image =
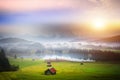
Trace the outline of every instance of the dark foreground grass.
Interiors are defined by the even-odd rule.
[[[16,64],[20,66],[20,70],[15,72],[4,72],[0,73],[0,80],[119,80],[120,78],[120,64],[118,63],[114,63],[103,62],[87,63],[83,64],[85,65],[80,65],[80,63],[66,62],[54,62],[52,63],[55,68],[56,68],[57,72],[57,74],[55,75],[50,75],[48,76],[44,75],[44,71],[47,69],[46,64],[45,62],[40,60],[33,61],[30,59],[19,60],[21,59],[14,60],[12,59],[9,61],[13,64]]]

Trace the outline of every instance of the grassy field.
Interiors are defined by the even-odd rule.
[[[120,64],[118,63],[99,62],[91,63],[84,63],[84,65],[80,65],[80,63],[70,62],[52,62],[52,65],[56,68],[57,72],[57,74],[55,75],[48,75],[50,76],[44,75],[44,71],[47,69],[46,64],[44,61],[40,60],[31,61],[33,60],[31,59],[25,59],[23,60],[19,59],[13,60],[15,59],[10,59],[11,64],[19,65],[20,66],[20,70],[15,72],[1,72],[0,75],[0,80],[116,80],[120,79]]]

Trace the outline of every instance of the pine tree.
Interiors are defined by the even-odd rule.
[[[0,54],[0,71],[5,71],[10,69],[10,64],[7,58],[3,49],[1,49]]]

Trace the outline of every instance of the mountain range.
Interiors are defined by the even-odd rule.
[[[109,43],[110,42],[115,43],[113,42],[117,43],[120,43],[120,35],[116,35],[114,36],[108,37],[97,40],[99,42],[108,42]]]

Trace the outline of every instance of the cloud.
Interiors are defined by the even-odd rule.
[[[74,19],[70,17],[73,17],[77,19],[79,18],[80,19],[88,19],[91,17],[102,16],[109,18],[111,17],[114,18],[118,18],[120,17],[119,15],[120,11],[119,6],[120,0],[1,0],[0,3],[0,9],[3,10],[9,11],[12,12],[21,12],[19,13],[20,15],[22,11],[23,12],[26,14],[26,12],[29,19],[27,20],[36,21],[36,19],[35,20],[28,16],[29,15],[28,13],[33,14],[32,16],[36,18],[36,13],[35,14],[32,12],[37,11],[39,11],[39,15],[37,14],[38,15],[37,18],[38,16],[42,17],[37,19],[40,19],[44,22],[49,21],[47,22],[52,21],[52,22],[57,21],[67,21],[72,20]],[[71,14],[70,15],[70,16],[67,15]],[[19,19],[18,22],[20,22]],[[30,21],[27,22],[30,23]],[[90,17],[88,17],[89,15]],[[22,21],[24,21],[23,19]],[[44,14],[46,15],[43,15]],[[67,20],[64,20],[65,19]]]
[[[9,10],[11,12],[15,13],[16,11],[20,13],[17,14],[21,14],[21,12],[23,12],[27,15],[24,17],[24,15],[22,20],[22,16],[17,15],[19,16],[14,15],[11,17],[10,18],[13,18],[12,19],[8,21],[12,21],[16,22],[18,19],[18,22],[21,22],[21,20],[24,24],[24,20],[26,24],[28,20],[28,24],[29,23],[33,22],[34,24],[34,20],[36,22],[43,21],[40,23],[45,22],[57,22],[74,21],[73,19],[80,17],[82,19],[81,17],[88,11],[92,10],[95,6],[97,6],[96,4],[88,0],[58,0],[60,1],[56,0],[6,0],[2,1],[4,0],[0,1],[0,6],[1,10],[3,10],[8,11],[7,13],[9,14]],[[8,18],[10,17],[8,15],[7,18]],[[39,12],[34,12],[37,11]],[[6,18],[5,16],[4,18]],[[16,16],[16,20],[15,18]]]
[[[58,0],[60,1],[56,0],[4,0],[0,1],[0,7],[7,10],[14,11],[22,11],[29,10],[27,11],[32,10],[43,9],[41,10],[46,9],[54,9],[65,8],[72,7],[70,8],[74,7],[71,5],[74,4],[72,0]]]
[[[99,0],[87,0],[94,3],[99,3]]]
[[[120,8],[118,7],[120,7],[119,3],[120,5],[120,0],[87,0],[92,3],[89,5],[94,5],[94,6],[87,10],[86,10],[85,14],[87,15],[83,15],[88,17],[86,19],[90,18],[94,18],[99,16],[102,17],[103,17],[109,20],[115,21],[117,21],[115,20],[120,21],[120,17],[119,12],[120,14]]]
[[[120,7],[119,3],[120,5],[120,0],[101,0],[102,5],[104,9],[105,9],[107,13],[105,14],[108,14],[111,18],[115,19],[119,19],[120,21],[120,14],[119,16],[120,10],[119,6]]]
[[[65,8],[64,9],[66,8],[69,9],[67,8],[72,9],[80,9],[78,8],[82,9],[86,9],[96,6],[95,2],[96,3],[99,1],[95,0],[1,0],[0,3],[0,8],[4,10],[17,11],[24,11],[29,10],[27,11],[32,10],[36,10],[40,9],[38,10],[49,9],[61,9]]]

